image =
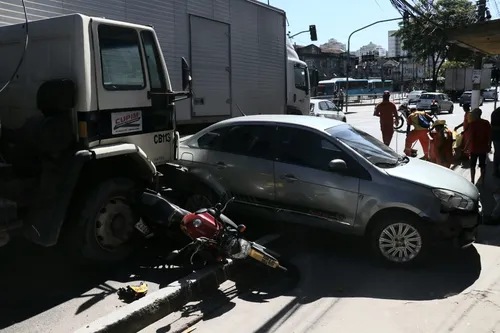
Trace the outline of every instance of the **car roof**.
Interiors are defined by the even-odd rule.
[[[313,103],[317,104],[321,102],[330,102],[330,100],[326,99],[311,99],[311,103]]]
[[[418,93],[427,92],[424,90],[413,90],[415,91],[411,91],[410,94],[413,93]]]
[[[345,123],[337,120],[327,118],[310,116],[308,115],[280,115],[276,114],[270,115],[256,115],[240,116],[221,121],[211,126],[212,129],[220,126],[235,125],[253,122],[268,123],[278,123],[290,125],[300,125],[322,131],[326,129],[340,125],[345,125]]]

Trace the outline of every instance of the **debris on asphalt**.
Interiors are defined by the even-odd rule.
[[[148,290],[148,285],[144,282],[142,282],[138,285],[128,285],[125,287],[119,288],[117,292],[118,297],[125,302],[128,303],[132,302],[138,299],[143,297],[147,294]]]

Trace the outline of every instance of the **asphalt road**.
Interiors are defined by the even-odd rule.
[[[57,248],[46,249],[20,242],[15,242],[0,250],[0,261],[2,265],[0,284],[4,289],[0,298],[0,331],[4,333],[70,332],[124,305],[115,294],[117,289],[130,283],[147,281],[151,292],[177,279],[186,272],[162,267],[160,262],[145,255],[140,255],[118,269],[91,271],[76,265],[63,256],[64,250]],[[235,322],[248,311],[257,317],[248,320],[249,328],[269,320],[284,308],[301,308],[299,319],[305,322],[301,324],[316,322],[316,314],[325,313],[321,318],[333,318],[337,321],[353,320],[349,316],[357,315],[359,321],[367,321],[363,317],[374,318],[369,310],[373,307],[374,313],[384,313],[389,317],[393,315],[390,309],[395,308],[406,313],[415,307],[405,307],[399,304],[386,304],[381,300],[390,298],[411,299],[432,297],[414,295],[421,287],[420,277],[403,273],[393,275],[370,270],[363,261],[353,261],[337,255],[339,251],[315,248],[312,254],[306,249],[304,254],[296,258],[297,265],[307,268],[307,282],[299,288],[306,294],[297,292],[267,300],[265,305],[249,306],[242,298],[233,312],[236,316],[228,322]],[[432,277],[423,277],[426,283],[433,284],[433,278],[442,282],[449,279],[451,285],[455,285],[455,280],[466,280],[455,290],[468,288],[478,274],[480,265],[477,253],[470,256],[471,263],[461,262],[455,266],[465,266],[465,272],[451,269],[452,275],[439,268],[440,273],[431,273]],[[348,122],[381,139],[377,117],[372,117],[373,105],[351,107],[347,116]],[[372,300],[361,302],[359,310],[343,311],[341,317],[331,312],[339,295]],[[496,248],[482,247],[479,252],[485,252],[486,264],[495,266],[500,261]],[[456,105],[454,114],[440,116],[454,127],[464,118],[461,109]],[[404,134],[398,134],[390,146],[402,153],[404,146]],[[485,118],[489,119],[494,103],[485,103],[483,109]],[[361,291],[348,291],[357,288],[357,284],[366,284]],[[282,332],[295,332],[291,327],[300,325],[296,323]],[[403,288],[396,284],[401,279],[405,280]],[[238,329],[234,326],[232,332],[247,332]],[[485,294],[483,302],[487,302],[490,296]],[[339,285],[348,292],[339,292]],[[227,323],[221,323],[222,327],[229,327]],[[328,326],[329,333],[335,326]],[[440,294],[445,291],[431,291]],[[490,275],[489,279],[499,279]],[[295,305],[286,305],[293,301]]]
[[[196,333],[222,332],[295,333],[315,332],[378,333],[424,332],[428,333],[459,332],[489,333],[500,331],[500,256],[498,227],[483,227],[481,243],[487,243],[492,245],[477,244],[463,251],[453,251],[446,249],[436,249],[428,266],[410,270],[399,270],[384,268],[373,263],[359,240],[322,232],[304,230],[288,234],[276,244],[269,244],[270,248],[285,254],[293,264],[291,274],[295,280],[293,285],[263,278],[255,287],[240,294],[215,311],[207,312],[204,320],[196,325]]]

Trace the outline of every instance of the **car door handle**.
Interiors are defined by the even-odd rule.
[[[227,167],[227,166],[224,162],[220,161],[216,163],[217,168],[219,169],[223,169]]]
[[[280,178],[290,182],[293,182],[299,179],[294,176],[295,175],[289,174],[285,174],[287,175],[282,175]]]

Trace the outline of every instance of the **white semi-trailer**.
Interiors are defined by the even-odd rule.
[[[246,114],[272,114],[295,113],[308,114],[310,94],[309,76],[306,64],[299,59],[293,47],[286,36],[286,15],[284,11],[253,0],[152,0],[148,1],[130,0],[117,1],[77,0],[40,0],[26,3],[29,21],[78,12],[82,14],[146,25],[152,25],[156,32],[167,64],[171,69],[170,76],[173,86],[181,85],[181,72],[177,65],[179,57],[186,57],[192,68],[194,97],[191,103],[182,103],[177,106],[176,119],[180,133],[189,132],[190,125],[203,126],[227,118],[241,115],[240,109]],[[24,13],[21,1],[0,2],[0,26],[24,22]]]

